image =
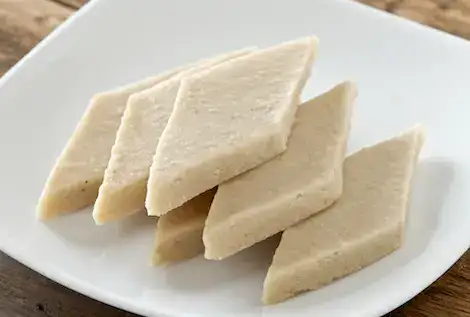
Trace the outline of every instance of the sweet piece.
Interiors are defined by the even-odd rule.
[[[285,150],[287,141],[298,105],[299,95],[307,79],[316,51],[317,39],[310,37],[262,50],[220,65],[182,80],[174,111],[160,139],[150,172],[146,205],[149,215],[162,215],[175,208],[201,193],[272,158]]]
[[[173,110],[175,100],[180,84],[181,79],[232,59],[248,54],[251,50],[245,49],[216,57],[177,75],[172,78],[142,92],[132,95],[129,99],[127,108],[122,119],[121,125],[117,133],[116,140],[111,152],[111,158],[106,169],[103,182],[99,190],[99,194],[94,207],[93,216],[97,224],[102,224],[109,221],[119,219],[145,209],[145,198],[147,190],[147,182],[152,159],[161,135]]]
[[[116,89],[98,94],[93,97],[85,113],[54,166],[48,179],[37,207],[37,217],[44,220],[69,212],[78,210],[93,204],[98,194],[98,189],[102,182],[105,170],[111,155],[111,149],[114,143],[118,129],[130,95],[149,88],[172,77],[184,68],[180,68]]]
[[[202,242],[202,234],[206,218],[212,201],[217,189],[212,189],[194,198],[175,210],[162,216],[157,223],[156,241],[152,261],[154,265],[165,264],[191,258],[204,252],[204,246]]]
[[[404,225],[409,204],[413,173],[425,136],[421,127],[416,127],[399,136],[362,150],[347,158],[344,165],[344,190],[340,199],[328,209],[286,230],[283,234],[264,283],[263,302],[267,304],[277,303],[304,291],[317,289],[337,279],[359,270],[398,249],[402,242]]]
[[[287,145],[287,150],[270,161],[232,179],[220,185],[210,210],[203,236],[205,247],[205,257],[209,259],[222,259],[280,232],[330,205],[339,198],[342,192],[342,168],[349,131],[352,108],[356,95],[356,88],[354,84],[346,82],[318,97],[303,104],[299,108],[292,132]]]

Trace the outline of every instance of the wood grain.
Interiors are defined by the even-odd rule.
[[[4,73],[22,57],[47,34],[69,16],[73,11],[51,1],[41,0],[0,0],[0,73]]]
[[[59,285],[23,266],[0,252],[0,317],[138,317],[133,314],[121,311],[78,294]],[[12,66],[38,42],[72,13],[88,0],[0,0],[0,76]],[[441,278],[409,302],[386,316],[390,317],[470,317],[470,250]],[[442,30],[470,39],[470,0],[359,0],[364,3]]]
[[[131,317],[135,315],[121,311],[78,294],[50,280],[21,265],[3,254],[0,258],[0,316],[5,317]]]
[[[358,0],[361,2],[415,21],[450,33],[470,40],[470,0]]]

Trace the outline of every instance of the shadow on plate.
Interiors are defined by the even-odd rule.
[[[140,212],[130,216],[122,220],[108,223],[100,226],[96,225],[91,215],[91,207],[81,211],[62,216],[45,223],[46,227],[60,239],[75,246],[97,249],[102,249],[115,244],[120,240],[126,239],[134,235],[140,234],[151,231],[155,230],[156,221],[156,217],[148,217],[145,211]]]
[[[280,233],[247,249],[242,251],[235,255],[219,261],[215,260],[206,260],[202,255],[196,258],[169,266],[165,268],[166,280],[169,285],[180,290],[206,290],[212,288],[218,287],[222,284],[237,282],[262,272],[263,276],[267,271],[280,240]],[[196,275],[192,267],[198,267]]]

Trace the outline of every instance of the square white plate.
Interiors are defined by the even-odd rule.
[[[0,80],[0,220],[0,249],[41,273],[73,289],[104,302],[148,316],[376,316],[391,310],[419,292],[450,267],[470,245],[470,200],[470,46],[468,42],[348,1],[334,0],[229,0],[172,0],[95,0],[57,30]],[[397,252],[360,272],[315,292],[310,292],[276,306],[262,307],[259,300],[272,246],[262,244],[227,261],[211,262],[198,258],[166,269],[148,267],[148,256],[153,240],[154,220],[143,216],[103,227],[94,226],[89,209],[45,224],[37,221],[34,215],[35,206],[48,173],[94,93],[205,57],[252,45],[265,46],[315,33],[321,40],[320,53],[311,79],[304,92],[304,99],[309,98],[345,79],[354,79],[359,87],[359,97],[354,116],[350,145],[351,151],[397,133],[418,121],[428,126],[429,136],[417,174],[404,247]]]

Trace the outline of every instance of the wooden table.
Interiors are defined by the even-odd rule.
[[[124,317],[137,316],[113,308],[73,292],[45,278],[23,266],[0,252],[0,317]],[[86,0],[0,0],[0,76],[12,66],[50,31],[86,2]],[[470,316],[470,250],[444,276],[412,300],[388,315],[388,317],[413,316],[459,317]],[[363,2],[376,7],[443,30],[465,38],[470,39],[470,0],[360,0]]]

